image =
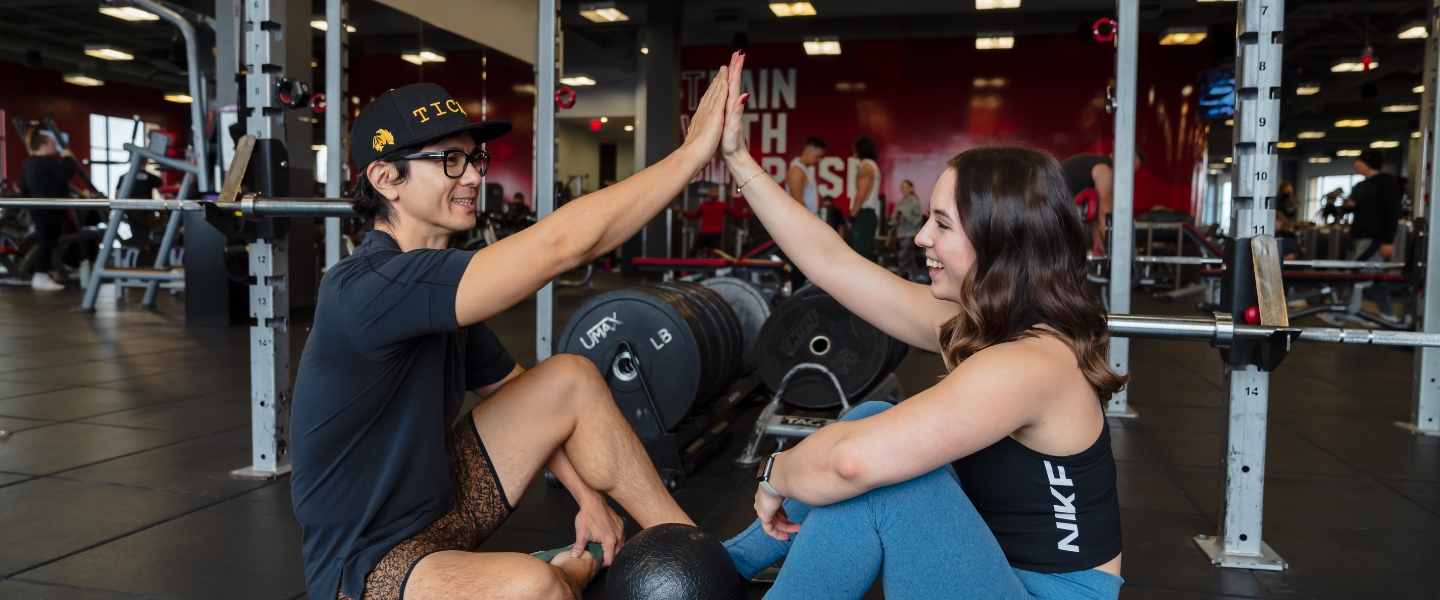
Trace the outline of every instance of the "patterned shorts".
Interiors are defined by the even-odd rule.
[[[497,474],[481,441],[472,419],[467,417],[451,428],[446,438],[453,478],[456,482],[453,507],[446,515],[393,548],[367,576],[361,600],[400,600],[409,575],[418,562],[431,553],[449,550],[474,551],[506,520],[513,510],[506,499]],[[338,590],[337,600],[353,600]]]

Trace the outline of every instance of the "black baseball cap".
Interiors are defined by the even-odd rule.
[[[469,131],[477,144],[492,140],[510,131],[513,124],[503,120],[471,122],[461,105],[436,83],[418,83],[387,91],[363,109],[354,122],[351,133],[351,152],[358,167],[362,169],[385,153],[395,148],[425,143],[450,137],[460,132]]]

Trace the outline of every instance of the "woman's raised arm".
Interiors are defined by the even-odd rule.
[[[927,286],[907,281],[855,253],[828,225],[791,198],[754,160],[745,144],[742,116],[747,95],[740,94],[742,56],[730,69],[726,124],[720,145],[722,156],[751,208],[773,238],[805,276],[858,316],[890,335],[913,346],[939,352],[938,326],[957,312],[955,304],[933,298]]]

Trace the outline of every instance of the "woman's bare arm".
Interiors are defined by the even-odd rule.
[[[722,142],[722,156],[737,181],[746,183],[741,190],[752,210],[785,253],[809,279],[858,316],[896,338],[913,346],[939,352],[938,325],[957,313],[954,303],[934,299],[927,286],[910,282],[865,259],[850,249],[831,227],[797,203],[759,167],[745,146],[741,120],[744,99],[740,93],[740,65],[732,63],[726,126]]]

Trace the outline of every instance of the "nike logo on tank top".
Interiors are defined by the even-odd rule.
[[[1060,457],[1040,453],[1007,436],[988,447],[953,463],[964,491],[991,530],[1012,567],[1038,573],[1064,573],[1095,568],[1108,562],[1121,553],[1121,534],[1115,470],[1108,422],[1092,446],[1078,454]]]

